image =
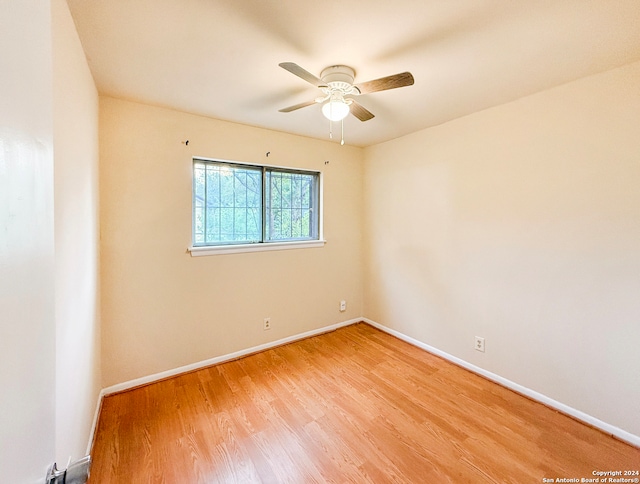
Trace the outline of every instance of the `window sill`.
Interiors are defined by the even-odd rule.
[[[248,244],[194,247],[189,247],[188,252],[194,257],[252,252],[260,252],[271,251],[322,247],[326,244],[326,240],[312,240],[308,241],[273,242],[265,243]]]

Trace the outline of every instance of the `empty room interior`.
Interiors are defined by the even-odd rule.
[[[92,483],[324,482],[640,482],[640,3],[636,0],[330,2],[225,0],[29,0],[0,3],[0,103],[0,386],[0,473],[7,482]]]

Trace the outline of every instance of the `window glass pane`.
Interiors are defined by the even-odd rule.
[[[211,162],[194,162],[194,198],[193,207],[194,213],[193,232],[194,245],[207,245],[261,242],[261,211],[262,171],[258,168]]]
[[[317,203],[316,189],[317,183],[317,175],[273,170],[268,170],[266,176],[266,240],[270,241],[283,240],[304,240],[317,238],[317,218],[313,210],[313,205]]]
[[[205,223],[204,213],[205,199],[204,183],[205,171],[205,166],[201,163],[194,163],[193,201],[193,240],[195,245],[202,244],[204,243]]]

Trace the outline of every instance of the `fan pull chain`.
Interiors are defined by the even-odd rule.
[[[344,146],[344,118],[340,120],[341,124],[341,140],[340,144]],[[333,140],[333,133],[332,131],[333,123],[330,117],[329,122],[329,138]],[[332,105],[330,105],[330,111],[332,111]]]

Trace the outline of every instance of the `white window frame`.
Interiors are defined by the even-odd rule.
[[[253,252],[260,252],[323,247],[326,243],[323,230],[323,172],[273,165],[260,164],[225,160],[200,157],[192,157],[192,195],[191,218],[191,233],[192,245],[187,249],[192,257]],[[205,162],[227,163],[231,165],[243,165],[255,168],[279,170],[317,175],[318,179],[318,235],[318,239],[308,240],[275,241],[241,244],[229,244],[198,246],[193,245],[193,218],[194,214],[193,195],[195,189],[193,173],[193,164],[198,161]]]

